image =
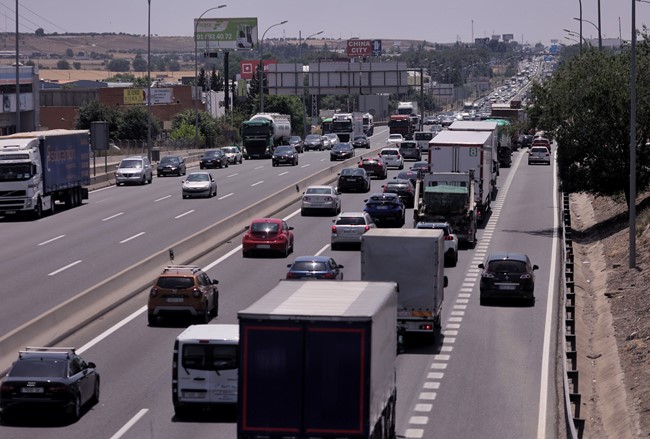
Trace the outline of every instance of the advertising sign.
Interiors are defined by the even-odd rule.
[[[259,60],[240,60],[240,71],[241,79],[245,79],[248,80],[252,79],[254,73],[259,67]],[[264,59],[263,62],[263,68],[265,73],[269,73],[269,64],[276,64],[278,60],[272,60]]]
[[[351,40],[347,40],[347,57],[365,57],[372,56],[373,52],[373,41],[371,40],[349,39]]]
[[[512,34],[503,34],[502,37],[503,41],[506,42],[512,41],[514,39],[514,35]]]
[[[129,89],[124,89],[124,105],[138,105],[147,104],[147,89],[137,88],[131,88]],[[160,104],[170,104],[173,100],[173,92],[172,88],[151,88],[151,105]]]
[[[258,41],[258,29],[257,18],[203,18],[194,20],[195,36],[198,50],[206,50],[204,51],[225,49],[232,50],[251,50],[257,47]]]

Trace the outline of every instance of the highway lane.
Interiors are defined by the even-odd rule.
[[[166,249],[180,240],[330,165],[328,151],[302,153],[297,167],[272,167],[269,160],[246,161],[241,165],[211,171],[218,181],[219,193],[216,199],[181,199],[180,177],[155,178],[152,185],[112,187],[92,192],[89,201],[83,206],[35,221],[6,221],[0,229],[0,234],[6,254],[11,256],[0,261],[0,270],[3,274],[4,286],[0,295],[3,305],[0,311],[0,329],[5,333],[67,299],[156,252]],[[379,128],[373,139],[372,148],[384,145],[387,129]],[[360,149],[359,154],[368,152]]]

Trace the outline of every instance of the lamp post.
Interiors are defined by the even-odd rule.
[[[151,90],[151,25],[150,27],[151,21],[150,17],[151,7],[151,0],[148,0],[148,34],[147,67],[147,156],[149,161],[151,162],[152,156],[151,131],[151,96],[150,98]]]
[[[198,25],[202,17],[207,13],[213,10],[220,9],[228,6],[224,4],[205,10],[199,17],[195,22],[194,31],[195,49],[194,53],[195,57],[195,82],[194,86],[195,94],[195,140],[194,144],[196,149],[198,149],[198,132],[199,128],[198,103],[200,96],[197,92],[198,78],[198,72],[197,37],[197,33]]]
[[[581,0],[577,0],[579,1],[579,23],[580,21],[579,27],[580,53],[582,53],[582,43],[583,39],[582,34],[582,4]]]
[[[15,26],[16,24],[15,39],[15,44],[16,56],[15,60],[16,68],[16,84],[15,82],[16,90],[16,132],[21,132],[20,109],[20,80],[19,45],[19,14],[18,10],[19,6],[19,0],[16,0],[16,9],[15,13],[16,17]]]
[[[302,103],[303,107],[304,115],[307,116],[307,112],[305,99],[304,78],[304,64],[302,50],[302,44],[301,31],[299,31],[299,50],[300,62],[303,73],[301,77],[303,81],[302,94]],[[305,41],[315,36],[322,34],[325,31],[320,31],[305,38]],[[305,120],[303,120],[303,139],[306,135],[307,130]]]
[[[602,51],[602,41],[600,28],[596,24],[589,20],[585,19],[581,20],[590,24],[595,27],[598,32],[599,36],[599,50]],[[575,17],[572,19],[579,21],[580,21],[580,19]]]
[[[580,35],[574,31],[572,31],[568,29],[563,29],[563,31],[567,33],[571,36],[579,38],[580,49],[582,53],[582,44],[583,40],[586,44],[586,40]]]
[[[258,68],[259,73],[258,77],[259,83],[260,105],[260,113],[264,113],[264,105],[263,82],[263,44],[264,38],[267,32],[272,28],[281,25],[285,24],[289,21],[284,19],[284,21],[274,24],[268,27],[263,34],[260,43],[260,60]]]

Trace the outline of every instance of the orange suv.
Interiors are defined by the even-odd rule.
[[[219,280],[211,280],[206,273],[196,266],[192,265],[169,265],[163,269],[162,273],[154,280],[148,299],[148,324],[153,327],[157,322],[159,316],[170,314],[184,314],[199,317],[201,323],[208,323],[212,317],[218,316],[218,304],[219,294],[217,286]]]

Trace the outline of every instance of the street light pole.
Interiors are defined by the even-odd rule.
[[[598,32],[599,36],[599,51],[602,51],[602,39],[600,36],[601,30],[600,32],[600,27],[591,21],[586,19],[581,20],[590,24],[595,27]],[[580,19],[575,17],[574,16],[574,20],[580,21]]]
[[[197,36],[197,31],[199,23],[202,17],[207,13],[211,11],[216,9],[220,9],[228,6],[224,4],[216,7],[210,8],[204,11],[195,22],[194,29],[194,39],[195,45],[194,49],[195,61],[195,81],[194,85],[195,97],[194,95],[195,103],[194,107],[195,111],[195,138],[194,145],[197,150],[198,148],[198,141],[199,119],[198,101],[200,100],[200,93],[197,93],[198,79],[198,66],[197,43],[198,45]]]
[[[301,76],[303,84],[302,91],[302,99],[303,111],[306,118],[307,112],[305,98],[304,75],[304,65],[302,49],[302,44],[301,31],[299,31],[299,41],[300,45],[299,50],[301,68],[303,73]],[[325,31],[320,31],[305,38],[305,41],[315,36],[322,34]],[[306,125],[305,120],[303,120],[303,140],[306,135],[307,128]]]
[[[599,46],[599,50],[602,51],[602,41],[601,22],[601,2],[602,1],[598,0],[597,7],[598,5],[598,27],[597,25],[598,30]]]
[[[16,69],[16,122],[15,124],[16,128],[16,132],[21,132],[20,107],[20,79],[19,46],[19,14],[18,10],[19,6],[19,0],[16,0],[16,13],[15,11],[16,18],[15,27],[16,25],[15,38],[15,45],[16,55],[15,59]]]
[[[260,43],[260,59],[258,72],[259,72],[258,80],[259,80],[260,107],[260,113],[264,113],[264,104],[263,83],[263,76],[264,78],[263,72],[264,68],[263,67],[263,44],[264,38],[267,32],[272,28],[277,26],[282,25],[288,22],[288,20],[284,20],[284,21],[274,24],[268,27],[263,34]]]
[[[580,47],[580,52],[582,55],[582,43],[583,39],[582,34],[582,4],[581,0],[577,0],[579,1],[579,17],[580,25],[579,23]]]
[[[152,158],[151,127],[151,96],[150,98],[151,90],[151,25],[150,27],[151,21],[150,17],[151,7],[151,0],[148,0],[148,47],[147,54],[148,52],[147,63],[147,133],[147,156],[150,163]]]

